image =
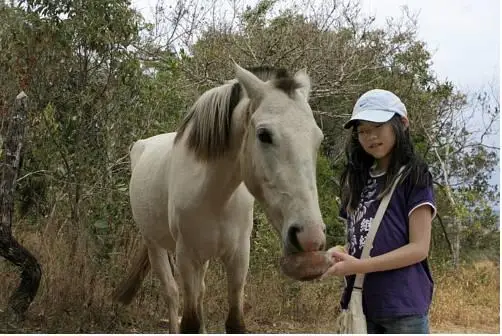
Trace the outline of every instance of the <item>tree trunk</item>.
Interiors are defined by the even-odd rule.
[[[453,227],[455,231],[454,243],[453,256],[453,264],[455,268],[459,268],[458,267],[460,263],[460,255],[461,243],[460,245],[461,237],[461,221],[457,218],[459,217],[455,215],[453,218]]]
[[[451,189],[450,176],[450,168],[448,164],[449,160],[450,152],[450,147],[446,146],[443,160],[437,149],[434,146],[433,150],[440,164],[441,169],[443,176],[445,185],[444,190],[448,200],[451,206],[452,215],[453,219],[452,224],[455,235],[454,237],[453,256],[453,264],[455,268],[458,268],[460,259],[461,244],[460,244],[462,228],[462,223],[457,212],[457,204]],[[429,140],[430,144],[434,143],[433,139],[426,128],[424,128],[425,133]]]
[[[21,91],[16,98],[15,106],[11,113],[7,117],[5,131],[2,136],[4,141],[1,155],[3,156],[0,168],[1,177],[0,196],[0,212],[1,216],[0,229],[0,255],[14,264],[21,269],[21,280],[19,285],[9,299],[7,313],[9,317],[18,320],[22,320],[26,311],[33,300],[38,290],[41,276],[41,268],[36,258],[12,236],[12,222],[14,210],[14,197],[18,173],[22,154],[24,133],[27,115],[27,97],[25,93]]]

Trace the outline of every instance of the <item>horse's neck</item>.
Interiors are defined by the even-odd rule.
[[[224,203],[228,201],[242,181],[240,166],[236,156],[232,158],[219,159],[208,164],[206,168],[205,180],[203,184],[203,188],[208,194],[212,198],[213,202]]]
[[[205,172],[204,174],[203,189],[204,196],[210,197],[214,203],[225,203],[230,199],[242,181],[242,173],[239,158],[247,121],[247,105],[243,104],[234,110],[232,117],[232,139],[231,143],[233,144],[224,157],[208,162],[204,167]]]
[[[206,180],[204,184],[215,198],[215,200],[220,200],[225,202],[230,198],[241,183],[243,181],[240,163],[240,154],[244,133],[244,129],[239,122],[239,126],[235,125],[233,135],[233,145],[224,158],[221,158],[208,163],[206,169]]]

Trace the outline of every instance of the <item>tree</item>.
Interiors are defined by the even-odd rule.
[[[21,282],[8,301],[7,319],[12,320],[22,320],[26,312],[37,293],[41,277],[41,268],[36,258],[12,236],[12,226],[14,211],[14,200],[17,178],[24,149],[24,138],[27,115],[27,96],[23,91],[16,96],[15,107],[3,115],[8,120],[4,120],[1,134],[2,146],[0,154],[2,159],[1,168],[0,209],[1,218],[0,227],[0,255],[21,269]]]
[[[440,187],[439,191],[446,196],[447,203],[439,204],[439,209],[449,213],[450,223],[450,229],[453,233],[453,264],[457,268],[460,261],[462,236],[467,229],[472,235],[474,223],[484,228],[485,233],[491,233],[495,226],[496,217],[490,214],[496,198],[497,187],[489,184],[490,176],[497,164],[498,158],[498,148],[485,144],[485,138],[494,132],[493,127],[498,119],[500,112],[497,99],[494,106],[489,105],[489,96],[485,93],[476,95],[475,100],[479,105],[471,104],[466,107],[466,95],[453,93],[453,86],[449,84],[442,88],[452,93],[446,97],[442,97],[438,100],[429,100],[427,107],[437,111],[437,118],[431,122],[425,115],[418,120],[421,132],[425,135],[427,142],[425,150],[425,154],[432,163],[432,170]],[[487,118],[486,123],[481,124],[481,130],[474,130],[469,124],[472,119],[478,105],[481,109],[482,115]],[[476,221],[479,217],[484,218],[483,222]]]

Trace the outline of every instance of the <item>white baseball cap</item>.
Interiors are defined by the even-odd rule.
[[[390,91],[379,89],[373,89],[361,95],[354,106],[351,118],[343,127],[347,129],[353,126],[354,121],[361,120],[379,123],[383,123],[388,121],[396,114],[407,118],[407,111],[405,106],[400,99],[400,98]]]

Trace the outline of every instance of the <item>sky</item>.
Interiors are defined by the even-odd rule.
[[[400,17],[402,6],[408,6],[413,13],[419,11],[418,22],[418,37],[425,42],[433,53],[433,68],[441,79],[447,78],[455,83],[460,89],[465,90],[477,89],[489,82],[499,82],[500,72],[499,62],[500,56],[500,28],[499,24],[500,12],[500,5],[499,0],[359,0],[364,14],[376,16],[375,24],[384,24],[386,17]],[[133,5],[148,16],[156,0],[132,0]],[[175,4],[176,0],[164,0],[165,4]],[[258,1],[254,0],[248,2],[255,3]]]
[[[500,72],[500,0],[365,0],[361,0],[362,6],[364,12],[375,16],[377,22],[384,22],[386,17],[399,16],[402,5],[406,5],[414,12],[419,10],[418,23],[418,37],[425,42],[433,53],[433,68],[440,78],[452,80],[461,90],[479,89],[491,81],[499,82]]]
[[[418,38],[427,44],[428,50],[432,52],[432,68],[440,79],[447,79],[463,92],[476,92],[482,89],[488,89],[492,83],[498,100],[500,96],[500,0],[361,0],[362,9],[365,14],[375,16],[375,24],[384,24],[387,17],[399,17],[402,6],[406,5],[413,12],[418,12]],[[500,134],[487,139],[489,145],[500,146],[500,138]],[[500,185],[500,163],[497,172],[492,176],[491,183]]]
[[[418,38],[426,43],[428,50],[432,52],[432,68],[438,78],[443,80],[447,79],[463,92],[476,92],[483,89],[488,89],[492,84],[498,100],[500,95],[500,0],[360,0],[363,14],[375,16],[375,25],[385,24],[386,17],[400,17],[402,13],[402,7],[407,6],[414,13],[418,12]],[[157,0],[132,0],[133,5],[147,15]],[[488,139],[489,145],[500,146],[500,134]],[[500,164],[497,172],[492,178],[492,183],[500,185]],[[172,0],[167,2],[176,3]]]

